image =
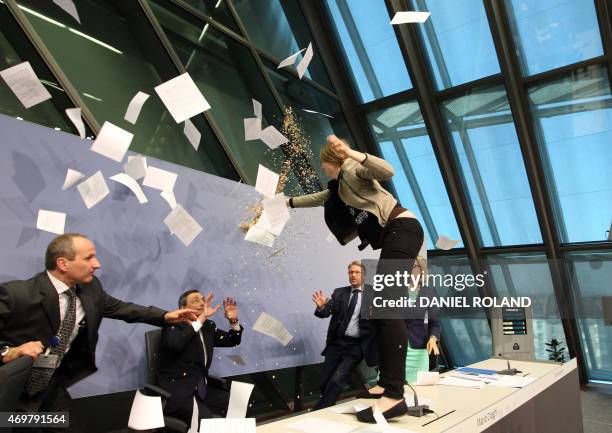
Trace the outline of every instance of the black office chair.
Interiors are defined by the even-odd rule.
[[[26,381],[29,376],[33,361],[31,357],[27,356],[22,356],[12,361],[0,366],[0,412],[7,412],[14,411],[17,407],[20,396],[23,392]]]
[[[147,361],[147,385],[145,385],[145,393],[152,395],[157,395],[161,396],[163,406],[169,399],[171,394],[157,386],[158,355],[160,350],[161,342],[161,329],[156,329],[145,333],[145,338]],[[186,432],[189,426],[179,419],[165,416],[164,418],[167,429],[178,432]],[[227,380],[210,375],[207,377],[208,385],[217,388],[228,390]]]

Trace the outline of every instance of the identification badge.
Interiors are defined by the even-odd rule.
[[[32,367],[43,368],[47,368],[54,369],[58,366],[59,359],[58,355],[50,355],[40,354],[34,362]]]

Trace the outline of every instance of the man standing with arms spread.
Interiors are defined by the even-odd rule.
[[[318,410],[334,405],[354,368],[365,358],[369,366],[376,365],[376,352],[372,346],[373,334],[368,320],[360,318],[360,310],[363,291],[362,280],[365,269],[360,261],[352,261],[348,267],[348,274],[350,286],[342,287],[335,289],[330,299],[325,297],[321,291],[314,293],[312,298],[317,307],[314,313],[319,318],[331,317],[327,334],[326,347],[322,353],[325,357],[321,382],[321,390],[322,396],[312,410]]]
[[[70,412],[71,398],[66,389],[96,371],[95,354],[99,327],[104,317],[159,326],[165,323],[176,323],[195,320],[197,316],[193,310],[184,309],[168,312],[152,306],[146,307],[116,299],[104,291],[100,282],[93,274],[101,266],[97,259],[95,246],[84,234],[66,233],[55,238],[48,246],[45,258],[46,271],[38,274],[28,280],[7,282],[0,285],[0,355],[2,364],[10,362],[21,356],[31,356],[35,361],[20,402],[21,410],[47,412]],[[70,431],[79,431],[72,419]],[[67,432],[64,427],[56,431]],[[48,352],[41,356],[46,346]]]

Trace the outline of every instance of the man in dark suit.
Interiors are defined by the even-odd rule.
[[[94,244],[82,234],[68,233],[57,237],[48,246],[45,258],[46,271],[38,274],[29,280],[7,282],[0,285],[0,352],[2,363],[8,363],[21,356],[31,356],[35,361],[21,400],[21,409],[31,411],[70,411],[71,399],[66,388],[98,370],[95,364],[95,350],[98,339],[98,329],[104,317],[159,326],[165,323],[177,323],[197,317],[192,310],[180,310],[167,312],[156,307],[146,307],[118,300],[106,293],[93,273],[100,267]],[[71,413],[71,430],[76,431],[74,417]],[[48,351],[41,356],[46,346]]]
[[[376,351],[372,348],[373,334],[369,321],[360,317],[361,301],[363,289],[362,280],[365,269],[360,261],[354,261],[348,267],[348,273],[350,286],[342,287],[335,289],[330,299],[325,297],[321,291],[314,293],[313,300],[317,307],[314,313],[318,318],[325,318],[331,316],[327,334],[326,345],[322,353],[325,357],[320,387],[322,395],[312,410],[317,410],[334,405],[354,368],[365,358],[368,365],[376,365]]]
[[[230,328],[229,333],[217,328],[215,322],[208,319],[219,310],[220,305],[212,307],[213,294],[208,294],[205,298],[198,290],[188,290],[179,297],[179,307],[193,309],[198,315],[197,319],[191,323],[163,326],[158,368],[158,386],[172,394],[164,410],[166,414],[179,418],[189,424],[192,416],[194,395],[198,406],[199,418],[210,418],[214,415],[225,416],[229,401],[229,393],[219,387],[209,386],[208,372],[213,358],[214,347],[232,347],[240,344],[243,328],[238,322],[236,301],[228,297],[223,300],[224,316],[229,322]]]

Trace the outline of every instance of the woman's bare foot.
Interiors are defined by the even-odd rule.
[[[378,385],[375,385],[375,386],[369,389],[368,390],[369,393],[374,394],[381,394],[384,392],[384,388]]]
[[[401,399],[392,399],[388,397],[384,396],[378,400],[376,404],[381,411],[384,412],[391,408],[403,400]]]

